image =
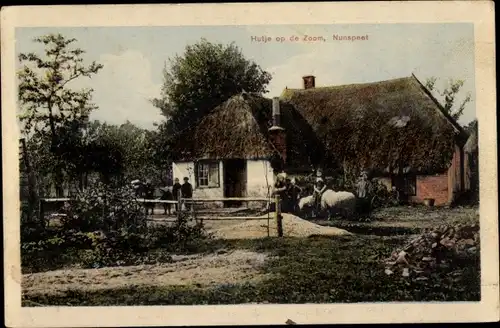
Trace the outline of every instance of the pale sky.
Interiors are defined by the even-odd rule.
[[[199,26],[74,28],[16,28],[16,52],[42,52],[43,48],[32,41],[34,37],[50,33],[60,33],[69,38],[77,38],[75,45],[87,51],[83,58],[89,62],[94,60],[104,65],[103,69],[91,79],[81,80],[77,85],[95,89],[93,100],[100,108],[91,115],[91,119],[97,119],[118,125],[128,120],[142,127],[153,128],[153,122],[164,120],[159,111],[149,103],[148,99],[159,96],[162,79],[162,71],[165,61],[176,54],[182,54],[186,45],[195,43],[203,37],[212,42],[225,43],[233,42],[242,49],[244,55],[272,74],[273,78],[268,88],[267,97],[279,96],[284,88],[301,88],[303,75],[311,74],[316,76],[316,86],[371,82],[409,76],[414,73],[421,82],[434,75],[438,80],[437,86],[441,88],[448,79],[464,79],[465,83],[459,99],[463,98],[470,91],[472,99],[459,122],[464,125],[475,118],[474,37],[472,24],[382,24],[378,25],[355,24],[351,25],[323,25]],[[345,35],[368,35],[368,41],[332,41],[332,34]],[[326,42],[289,42],[290,36],[298,36],[301,41],[304,35],[324,36]],[[264,36],[272,37],[272,41],[265,43],[251,42],[251,36],[259,37]],[[283,37],[286,42],[276,42],[275,37]]]

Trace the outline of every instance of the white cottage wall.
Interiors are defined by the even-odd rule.
[[[268,160],[247,160],[247,167],[246,172],[247,176],[246,197],[268,197],[274,184],[274,172]],[[181,184],[183,183],[183,178],[188,177],[190,182],[193,186],[193,197],[198,198],[224,198],[224,171],[223,162],[219,160],[219,178],[220,184],[218,188],[210,187],[196,187],[195,166],[194,162],[179,162],[173,163],[173,179],[178,178]],[[266,205],[262,202],[249,202],[247,206],[254,208],[259,208]],[[223,207],[223,202],[207,202],[205,206],[216,207]]]
[[[177,162],[172,164],[173,168],[173,178],[179,178],[180,183],[183,184],[183,178],[187,176],[189,180],[193,187],[193,198],[220,198],[224,197],[224,187],[223,165],[222,161],[219,161],[219,187],[197,187],[196,185],[195,166],[194,162]],[[220,202],[206,202],[199,205],[205,207],[222,207],[224,203]]]
[[[274,175],[273,170],[268,160],[247,160],[247,197],[268,197],[268,196],[272,190],[272,186],[274,185]],[[261,207],[265,205],[263,202],[249,202],[248,207]]]

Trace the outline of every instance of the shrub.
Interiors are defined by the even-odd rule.
[[[158,225],[148,227],[143,204],[138,202],[132,189],[125,187],[113,188],[100,184],[77,194],[73,202],[65,204],[63,210],[66,215],[61,221],[61,226],[54,228],[24,228],[24,237],[22,241],[22,267],[38,270],[61,265],[66,262],[70,261],[79,263],[85,267],[94,267],[120,265],[142,263],[144,254],[154,249],[162,248],[169,252],[179,252],[192,251],[198,249],[202,241],[207,237],[201,224],[191,224],[189,213],[182,213],[176,222],[172,225]]]
[[[137,201],[134,191],[128,186],[112,188],[103,184],[96,184],[95,186],[84,191],[78,192],[71,204],[65,204],[63,211],[67,216],[61,220],[63,229],[76,229],[84,232],[101,230],[104,231],[110,231],[124,229],[128,231],[138,231],[146,227],[146,217],[143,205]]]

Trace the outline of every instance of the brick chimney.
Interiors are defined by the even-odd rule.
[[[281,125],[281,115],[279,97],[274,97],[272,103],[272,109],[273,125],[269,128],[269,132],[271,141],[276,148],[280,154],[284,162],[286,162],[286,155],[287,151],[286,142],[286,134],[285,130]]]
[[[314,88],[315,86],[315,76],[311,75],[306,75],[308,76],[303,76],[303,88],[305,89]]]

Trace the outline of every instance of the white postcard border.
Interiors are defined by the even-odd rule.
[[[346,323],[393,323],[493,321],[499,320],[499,285],[497,182],[496,111],[494,33],[494,4],[489,1],[386,2],[230,4],[154,5],[58,6],[4,7],[1,12],[2,80],[2,115],[4,235],[4,273],[6,325],[20,327],[106,326],[189,325],[284,324],[288,318],[299,324]],[[21,308],[20,272],[18,136],[16,120],[15,61],[15,27],[89,26],[243,25],[383,23],[446,23],[466,22],[474,24],[475,44],[476,112],[479,125],[481,264],[481,301],[458,303],[367,303],[345,304],[267,305],[92,307],[65,307]]]

